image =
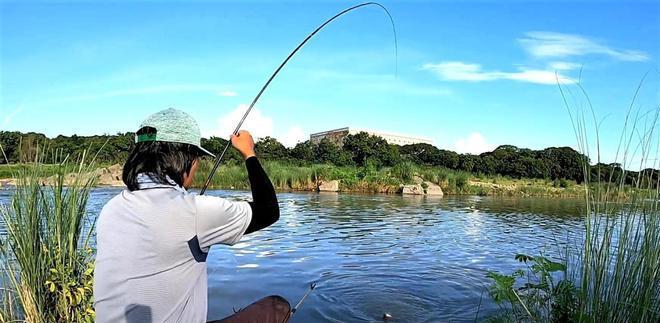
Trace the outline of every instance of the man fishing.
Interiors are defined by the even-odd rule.
[[[96,317],[97,322],[207,322],[207,270],[206,259],[211,246],[220,244],[233,245],[246,235],[267,227],[279,220],[279,208],[274,188],[256,157],[253,138],[246,130],[231,136],[231,143],[244,158],[252,193],[253,202],[238,202],[217,197],[192,194],[187,191],[193,181],[201,157],[214,155],[201,147],[201,136],[197,122],[189,115],[179,110],[167,109],[148,116],[136,133],[136,145],[124,165],[122,178],[127,188],[108,202],[99,216],[97,226],[97,253],[94,277],[94,290]],[[219,322],[287,322],[291,312],[289,303],[279,296],[270,296]]]

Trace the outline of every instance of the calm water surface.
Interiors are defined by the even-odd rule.
[[[314,281],[318,286],[290,322],[382,322],[383,313],[389,313],[395,318],[390,322],[470,322],[476,319],[478,310],[480,320],[498,308],[489,300],[486,289],[489,283],[485,276],[488,270],[510,272],[520,267],[513,257],[516,253],[537,254],[543,250],[552,257],[567,244],[576,244],[573,233],[580,231],[580,201],[563,199],[475,197],[422,198],[387,195],[357,195],[280,193],[281,220],[268,229],[247,236],[234,247],[216,246],[209,255],[209,319],[218,319],[264,296],[275,294],[282,295],[294,305]],[[89,206],[90,214],[95,215],[119,189],[100,188],[93,191]],[[212,191],[208,194],[238,200],[249,200],[250,192]],[[10,191],[0,191],[0,200],[7,200]]]

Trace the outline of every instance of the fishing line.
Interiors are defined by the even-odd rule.
[[[395,75],[398,69],[397,63],[398,59],[398,46],[394,21],[389,11],[382,5],[376,2],[366,2],[346,9],[338,13],[334,16],[327,20],[306,37],[286,58],[279,66],[269,78],[260,90],[251,103],[234,130],[233,134],[237,135],[242,125],[258,100],[274,78],[295,54],[318,32],[335,19],[349,12],[362,7],[369,6],[376,6],[385,11],[391,23],[394,37],[395,55]],[[199,195],[203,195],[207,189],[223,158],[231,144],[231,138],[226,145],[222,152],[216,160],[212,169],[205,182],[205,183]]]

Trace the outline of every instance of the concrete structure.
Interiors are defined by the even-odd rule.
[[[315,144],[318,144],[322,139],[327,138],[332,142],[338,145],[342,144],[345,137],[349,135],[354,135],[361,132],[365,132],[371,135],[380,137],[386,140],[390,144],[400,145],[400,146],[421,143],[433,145],[433,141],[431,139],[398,134],[386,133],[362,129],[346,127],[317,133],[315,133],[310,135],[310,141]]]

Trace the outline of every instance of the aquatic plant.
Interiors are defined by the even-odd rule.
[[[567,276],[567,266],[563,263],[554,261],[542,256],[531,256],[523,254],[518,254],[514,258],[524,264],[526,268],[517,270],[511,274],[507,275],[495,272],[488,272],[487,277],[492,279],[493,283],[489,289],[489,295],[498,305],[506,304],[504,311],[509,318],[515,321],[524,321],[530,319],[534,321],[569,322],[574,317],[576,308],[576,288]],[[558,280],[557,274],[561,274]]]
[[[92,170],[92,163],[86,164],[84,154],[74,170],[70,164],[60,164],[54,167],[55,175],[45,178],[54,170],[44,167],[44,158],[37,154],[34,162],[19,170],[13,176],[18,180],[9,205],[0,205],[0,213],[6,233],[0,236],[0,263],[3,268],[0,316],[2,322],[24,321],[29,322],[94,322],[92,286],[93,282],[93,250],[89,243],[95,221],[87,216],[86,209],[88,198],[96,177]]]
[[[633,111],[635,101],[644,83],[644,78],[637,88],[629,108],[615,158],[621,163],[604,166],[600,160],[600,147],[599,126],[589,98],[581,84],[575,85],[586,101],[593,123],[593,133],[587,126],[584,110],[566,105],[573,121],[576,136],[580,150],[588,154],[590,135],[595,137],[597,164],[596,171],[585,166],[584,171],[585,181],[589,183],[594,175],[597,181],[607,185],[585,186],[585,233],[580,252],[575,252],[567,259],[568,265],[572,264],[571,279],[577,287],[577,321],[612,322],[660,322],[660,213],[657,165],[660,142],[656,127],[660,118],[660,106],[647,112]],[[639,167],[632,189],[626,185],[626,168]],[[566,103],[565,87],[560,86]]]
[[[632,110],[643,81],[636,91],[628,111],[615,159],[621,163],[601,164],[600,148],[599,123],[595,116],[591,101],[581,85],[576,83],[578,93],[586,102],[586,114],[582,106],[574,107],[568,104],[567,95],[575,96],[569,89],[561,85],[559,87],[571,119],[580,152],[589,156],[590,138],[595,137],[596,167],[583,162],[584,183],[580,186],[584,193],[584,231],[580,241],[574,246],[563,251],[565,256],[560,263],[537,257],[522,256],[518,259],[526,263],[535,262],[527,271],[540,276],[532,284],[519,281],[526,276],[525,271],[517,271],[512,274],[491,273],[487,274],[493,281],[490,291],[491,297],[500,304],[509,303],[508,307],[491,319],[497,321],[613,322],[660,322],[660,194],[660,177],[657,170],[660,141],[656,128],[660,119],[660,106],[645,113]],[[625,182],[629,179],[626,169],[632,167],[632,161],[639,169],[634,175],[632,187]],[[558,284],[552,284],[550,279],[556,271],[562,273]],[[585,115],[590,115],[594,125],[586,121]],[[560,181],[557,186],[569,186]]]

